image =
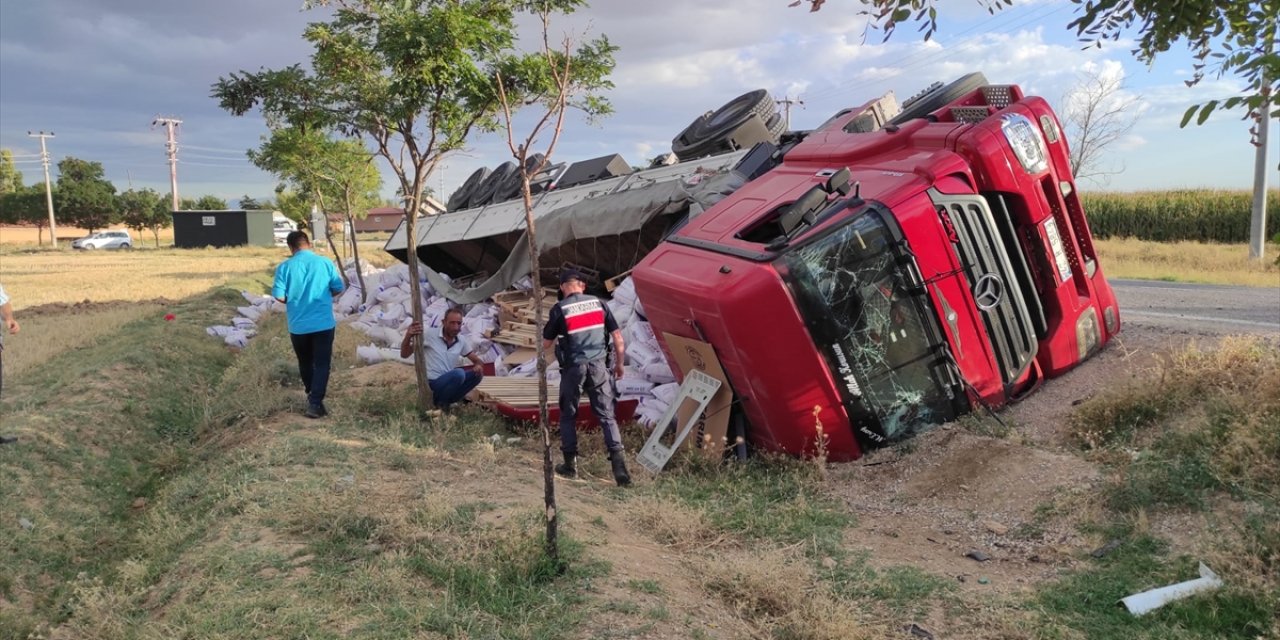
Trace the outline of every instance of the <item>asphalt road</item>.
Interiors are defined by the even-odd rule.
[[[1250,333],[1272,335],[1280,335],[1280,285],[1266,288],[1109,279],[1118,299],[1122,324],[1126,322],[1134,322],[1220,334]]]

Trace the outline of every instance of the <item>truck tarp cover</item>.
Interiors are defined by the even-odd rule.
[[[622,234],[638,230],[656,216],[676,214],[688,209],[690,217],[696,216],[745,184],[745,178],[735,171],[705,177],[692,186],[681,180],[662,182],[585,200],[539,215],[536,221],[537,244],[540,253],[580,240]],[[480,302],[508,288],[530,273],[527,231],[520,238],[499,270],[483,283],[465,290],[454,289],[441,274],[423,264],[418,265],[429,284],[441,295],[457,304],[468,304]],[[423,244],[430,244],[429,235]]]

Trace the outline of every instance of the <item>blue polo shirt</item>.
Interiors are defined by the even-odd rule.
[[[340,275],[332,261],[319,256],[308,250],[300,250],[276,268],[272,292],[273,297],[285,299],[288,327],[290,334],[303,334],[319,332],[335,328],[336,323],[333,311],[333,296],[343,291],[343,284]]]

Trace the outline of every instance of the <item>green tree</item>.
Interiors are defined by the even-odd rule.
[[[169,209],[169,198],[145,187],[139,191],[131,189],[122,193],[117,196],[117,209],[121,215],[121,222],[140,234],[144,230],[151,230],[156,248],[160,247],[158,235],[160,229],[166,228],[172,224],[172,218]]]
[[[102,163],[83,160],[69,156],[58,162],[57,191],[55,195],[55,204],[59,218],[92,233],[111,224],[117,220],[115,205],[116,187],[104,178]]]
[[[194,210],[203,210],[207,211],[222,210],[226,210],[228,207],[226,200],[213,195],[205,195],[194,201]]]
[[[369,151],[356,140],[334,140],[316,128],[284,127],[274,129],[269,136],[264,137],[261,147],[248,153],[250,160],[258,167],[275,174],[299,191],[310,194],[320,210],[328,213],[339,212],[343,219],[344,247],[349,247],[356,262],[356,271],[363,303],[368,298],[360,265],[357,239],[354,230],[354,219],[366,217],[368,209],[376,204],[383,180]],[[333,234],[328,236],[335,255],[345,264],[345,251],[340,251],[333,242]],[[341,274],[348,285],[345,268]],[[354,231],[347,235],[346,228]]]
[[[23,177],[21,172],[16,168],[11,150],[7,149],[0,149],[0,196],[9,193],[19,191],[23,189]]]
[[[1192,78],[1185,83],[1193,87],[1207,76],[1237,76],[1245,86],[1238,95],[1226,96],[1188,108],[1182,122],[1183,127],[1199,112],[1197,123],[1202,124],[1215,108],[1248,108],[1248,116],[1256,116],[1265,101],[1280,89],[1280,54],[1275,48],[1280,22],[1280,0],[1071,0],[1077,7],[1077,17],[1068,24],[1083,41],[1096,46],[1128,36],[1136,29],[1136,39],[1131,53],[1141,62],[1148,64],[1179,43],[1184,43],[1196,61]],[[903,22],[921,23],[927,41],[937,29],[937,0],[859,0],[866,8],[858,12],[870,17],[872,26],[883,29],[886,40]],[[975,0],[992,14],[1012,0]],[[818,11],[828,0],[793,0],[791,7],[808,1],[811,11]],[[1280,103],[1272,103],[1271,117],[1280,116]]]
[[[257,200],[246,194],[239,199],[239,208],[243,210],[258,210],[263,209],[263,205]]]
[[[405,228],[408,238],[416,238],[416,216],[427,182],[445,155],[461,148],[475,129],[491,130],[497,127],[498,96],[494,80],[500,63],[516,50],[516,13],[538,6],[574,8],[581,2],[558,0],[537,3],[505,0],[353,0],[342,2],[311,0],[306,7],[333,5],[330,21],[311,23],[303,35],[314,47],[308,66],[294,65],[283,69],[233,73],[214,84],[212,94],[225,110],[240,116],[258,107],[272,127],[317,128],[362,137],[391,167],[406,198]],[[419,411],[425,415],[432,404],[421,349],[414,349]],[[421,322],[422,311],[417,262],[411,246],[408,261],[414,321]],[[523,77],[546,69],[512,67],[513,104],[522,105]]]
[[[0,195],[0,222],[7,224],[29,224],[37,226],[38,232],[38,244],[43,245],[43,230],[48,227],[48,215],[45,189],[43,183],[24,187]]]
[[[311,205],[310,199],[306,195],[290,189],[285,184],[281,184],[276,187],[276,204],[275,209],[281,212],[296,223],[303,226],[307,226]]]

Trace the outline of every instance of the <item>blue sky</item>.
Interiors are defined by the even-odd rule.
[[[793,128],[813,127],[844,106],[859,104],[892,89],[900,100],[933,83],[979,69],[994,83],[1016,83],[1057,105],[1082,73],[1123,76],[1126,89],[1139,97],[1140,120],[1128,137],[1111,147],[1106,163],[1116,173],[1109,180],[1082,184],[1082,188],[1125,190],[1191,187],[1250,188],[1255,154],[1241,113],[1215,114],[1204,127],[1177,128],[1188,105],[1237,93],[1241,84],[1233,78],[1210,78],[1194,89],[1184,87],[1193,63],[1185,50],[1174,48],[1149,68],[1134,61],[1125,40],[1085,50],[1067,28],[1076,6],[1061,0],[1023,0],[991,17],[972,0],[940,0],[941,28],[928,44],[907,24],[885,44],[877,31],[862,37],[864,22],[852,0],[829,0],[820,13],[787,7],[787,0],[743,0],[731,3],[691,3],[686,0],[597,0],[592,8],[556,26],[573,34],[606,35],[620,47],[611,98],[616,114],[594,126],[571,117],[556,154],[559,160],[578,160],[616,152],[635,165],[669,149],[670,140],[695,116],[747,90],[764,87],[778,97],[799,97],[805,105],[792,111]],[[266,131],[261,116],[232,117],[207,96],[217,77],[242,69],[275,68],[306,60],[311,52],[300,31],[321,14],[300,11],[300,0],[225,0],[215,3],[148,0],[45,0],[0,3],[0,146],[14,151],[28,184],[40,178],[39,142],[27,136],[27,130],[54,131],[49,147],[54,161],[69,155],[102,162],[117,188],[148,187],[167,193],[169,187],[163,130],[150,128],[156,116],[180,117],[179,190],[184,198],[213,193],[234,203],[242,194],[270,198],[277,180],[249,165],[243,153]],[[474,137],[470,149],[451,158],[430,184],[446,195],[477,166],[495,166],[507,158],[504,139],[490,135]],[[384,192],[395,191],[389,177]]]

